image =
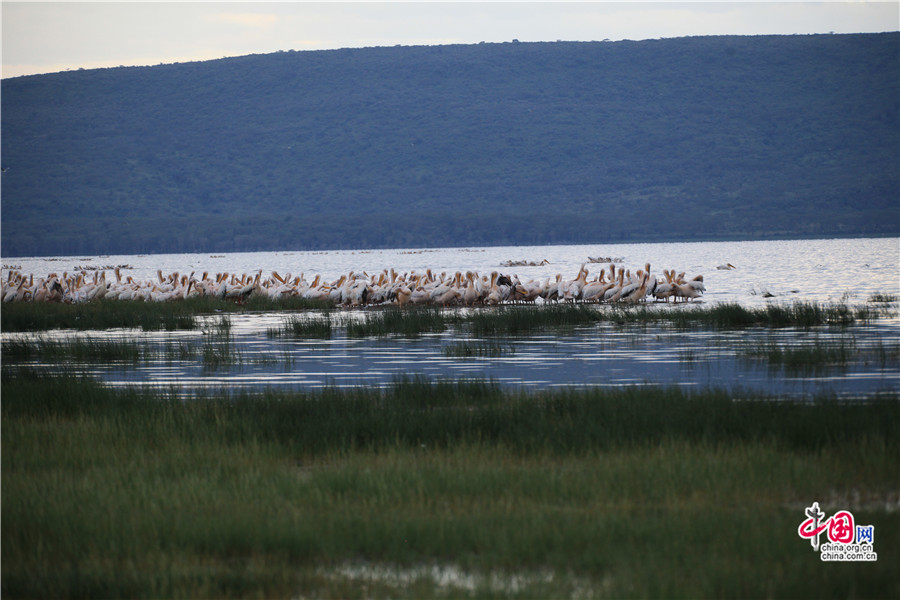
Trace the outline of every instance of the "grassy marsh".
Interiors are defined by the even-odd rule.
[[[889,301],[858,306],[804,302],[789,304],[771,304],[761,308],[747,308],[735,303],[704,305],[663,306],[656,304],[643,306],[549,305],[504,306],[493,308],[481,308],[467,313],[433,307],[386,308],[361,312],[363,318],[341,319],[350,336],[357,337],[398,334],[411,336],[444,330],[451,325],[462,325],[477,335],[499,334],[515,335],[544,330],[561,330],[600,322],[625,323],[667,323],[680,327],[703,326],[734,328],[753,326],[785,327],[790,326],[807,327],[830,324],[849,325],[896,313]],[[9,332],[68,328],[79,329],[140,328],[147,331],[184,329],[197,329],[200,325],[199,316],[215,314],[251,311],[323,311],[323,304],[296,298],[273,300],[256,297],[241,305],[229,301],[210,298],[198,298],[164,303],[103,300],[81,304],[27,303],[7,303],[0,314],[0,329]],[[327,308],[325,314],[340,313]],[[321,330],[316,334],[324,336],[326,332]]]
[[[883,293],[877,293],[872,295],[868,298],[867,302],[886,303],[893,303],[898,301],[898,296],[893,294]]]
[[[153,345],[134,339],[108,341],[31,339],[3,341],[0,559],[4,569],[0,589],[5,597],[475,597],[900,597],[900,480],[895,469],[900,459],[900,402],[895,392],[848,404],[827,398],[802,403],[761,398],[736,401],[725,391],[645,387],[511,391],[488,381],[403,379],[385,388],[286,393],[241,391],[185,397],[135,389],[115,390],[78,375],[46,377],[7,364],[34,359],[65,361],[201,360],[206,368],[224,368],[245,360],[232,336],[229,308],[214,320],[215,305],[198,306],[188,317],[197,339]],[[662,307],[602,307],[565,305],[474,310],[386,309],[356,313],[288,314],[270,338],[328,338],[344,328],[347,336],[413,336],[450,329],[483,337],[446,346],[444,356],[493,357],[514,351],[514,336],[607,324],[661,323],[676,327],[803,326],[868,322],[887,310],[811,305],[750,309],[729,305]],[[875,524],[878,563],[824,565],[796,532],[806,506],[817,500],[827,512],[850,509],[859,524]],[[746,351],[749,358],[801,370],[820,364],[840,365],[862,352],[869,361],[897,360],[897,344],[859,349],[851,336],[800,347],[772,345]],[[681,360],[698,362],[693,350],[684,350]]]
[[[762,359],[767,361],[770,366],[777,367],[783,367],[789,371],[825,370],[846,367],[859,352],[852,338],[841,338],[836,340],[826,340],[816,339],[809,343],[798,345],[786,345],[770,342],[747,349],[742,352],[743,356],[753,359]]]
[[[792,345],[770,341],[760,344],[748,345],[737,351],[738,355],[753,360],[763,360],[773,367],[782,367],[789,371],[799,372],[810,371],[825,371],[833,369],[843,369],[854,363],[877,364],[883,367],[892,361],[896,362],[900,356],[900,342],[882,341],[861,348],[852,336],[846,335],[833,339],[826,336],[816,336],[800,344]]]
[[[198,303],[191,301],[164,303],[127,302],[112,300],[101,300],[88,303],[76,304],[34,303],[5,303],[0,314],[0,329],[7,332],[18,331],[37,331],[53,329],[71,329],[88,330],[118,328],[139,328],[145,331],[193,329],[197,327],[196,315],[206,311],[207,306],[200,307]],[[210,307],[208,312],[215,311]]]
[[[243,361],[242,354],[231,333],[231,323],[227,317],[223,316],[218,319],[206,322],[202,329],[202,337],[197,341],[169,341],[163,344],[136,337],[101,339],[85,337],[81,334],[49,339],[39,335],[33,338],[20,338],[3,340],[0,355],[7,364],[28,361],[38,361],[48,363],[119,363],[125,365],[162,360],[170,362],[189,361],[199,358],[205,367],[214,369],[239,364]]]
[[[366,312],[362,319],[343,319],[348,337],[363,337],[393,335],[399,335],[413,337],[426,333],[443,332],[451,325],[458,323],[462,320],[460,316],[456,311],[427,307],[415,307],[404,309],[390,307],[381,310]]]
[[[71,333],[10,336],[2,342],[2,358],[10,364],[39,361],[50,364],[70,361],[115,363],[125,368],[145,368],[149,362],[198,362],[207,370],[238,368],[248,364],[283,364],[285,369],[295,368],[295,354],[308,357],[309,345],[297,345],[296,341],[376,337],[415,338],[424,334],[450,332],[454,341],[437,349],[446,358],[487,358],[510,357],[529,336],[555,334],[585,336],[595,342],[611,334],[609,354],[614,356],[616,344],[640,346],[648,336],[672,336],[686,328],[698,333],[719,330],[740,332],[737,322],[753,328],[750,336],[738,338],[730,334],[715,360],[764,361],[771,367],[805,374],[827,371],[846,372],[847,368],[872,370],[874,364],[893,368],[900,356],[900,346],[889,339],[856,338],[852,325],[829,326],[813,325],[785,333],[757,325],[761,320],[747,316],[766,314],[776,323],[822,323],[848,316],[843,307],[834,312],[815,306],[770,307],[757,312],[729,305],[705,307],[679,307],[670,311],[660,307],[603,307],[576,305],[552,306],[513,306],[466,311],[421,306],[403,310],[392,308],[367,311],[305,311],[280,314],[281,324],[261,331],[272,341],[268,352],[251,335],[231,333],[231,312],[195,317],[197,332],[147,336],[124,333],[122,338],[91,339],[91,334]],[[678,360],[695,367],[708,354],[689,344],[678,346]],[[155,338],[176,338],[163,344]]]
[[[333,328],[331,320],[326,314],[326,318],[318,318],[295,315],[291,315],[283,319],[282,327],[267,329],[267,336],[271,338],[286,337],[292,338],[307,339],[311,338],[328,339],[332,337],[333,332]]]
[[[226,316],[222,316],[217,320],[207,323],[203,330],[203,338],[200,351],[200,356],[205,369],[218,369],[242,363],[242,354],[231,333],[231,322]]]
[[[60,361],[73,360],[81,362],[94,361],[136,363],[148,356],[146,345],[135,341],[118,339],[106,340],[85,339],[75,337],[63,340],[39,338],[29,340],[23,339],[3,340],[2,345],[2,358],[6,361],[40,360],[45,361]]]
[[[150,342],[140,339],[94,339],[75,336],[53,339],[38,336],[30,339],[23,338],[3,340],[0,355],[7,364],[28,361],[37,361],[49,363],[67,363],[71,362],[86,363],[97,362],[131,364],[160,360],[171,362],[189,361],[197,358],[203,353],[203,346],[191,341],[171,341],[161,344]]]
[[[402,380],[387,389],[286,394],[200,395],[187,401],[139,390],[110,390],[84,377],[42,378],[7,370],[2,381],[2,592],[5,597],[63,596],[200,597],[272,596],[377,597],[662,597],[881,597],[900,594],[900,515],[897,510],[900,404],[895,394],[864,403],[735,401],[716,391],[693,394],[658,387],[530,393],[505,391],[489,382]],[[817,499],[827,511],[851,509],[858,522],[876,525],[877,563],[825,567],[796,532],[806,506]],[[434,574],[461,573],[456,579]]]
[[[139,328],[146,331],[194,329],[201,327],[197,316],[250,311],[280,311],[323,310],[323,303],[292,297],[274,300],[258,297],[249,299],[241,305],[229,300],[205,297],[196,298],[167,302],[145,302],[137,301],[101,300],[76,304],[64,304],[37,302],[21,302],[4,304],[0,317],[0,328],[4,331],[36,331],[52,329],[77,329],[82,330],[120,328]]]

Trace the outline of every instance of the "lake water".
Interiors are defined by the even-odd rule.
[[[281,325],[285,316],[273,313],[230,314],[231,328],[227,336],[213,334],[216,316],[205,331],[140,333],[141,340],[151,348],[184,344],[197,349],[193,359],[177,360],[160,355],[134,364],[77,364],[113,386],[144,385],[182,391],[266,386],[287,389],[307,389],[325,386],[384,385],[403,375],[491,378],[505,385],[538,388],[565,386],[611,386],[649,383],[693,388],[726,387],[736,395],[765,394],[781,397],[805,398],[824,393],[846,398],[865,398],[879,392],[897,392],[900,387],[900,320],[893,315],[863,326],[804,329],[678,330],[659,325],[639,326],[596,325],[567,333],[495,340],[472,339],[456,330],[414,338],[350,338],[338,327],[329,340],[270,338],[265,332]],[[3,277],[10,266],[39,277],[49,273],[127,265],[126,273],[138,279],[155,279],[157,269],[168,272],[289,273],[333,280],[350,271],[373,273],[392,268],[398,271],[464,271],[518,273],[521,278],[573,277],[588,257],[612,258],[620,266],[636,270],[650,261],[654,275],[670,268],[692,275],[703,274],[707,289],[703,303],[736,302],[749,307],[798,301],[865,303],[874,294],[900,295],[900,241],[896,238],[867,239],[600,245],[257,253],[5,258]],[[788,366],[765,358],[759,350],[776,346],[788,348],[839,347],[846,349],[846,358],[825,368]],[[212,367],[199,356],[215,344],[229,344],[240,359],[235,363]],[[452,352],[463,338],[477,346],[492,345],[491,355],[459,359]],[[134,336],[134,332],[106,331],[102,332],[55,332],[53,336],[83,336],[94,339]],[[505,261],[546,261],[541,267],[503,267]],[[730,271],[715,268],[727,262],[736,267]],[[591,263],[592,272],[606,266]]]

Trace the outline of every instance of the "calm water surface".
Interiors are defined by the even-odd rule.
[[[212,326],[205,332],[171,332],[141,333],[142,339],[158,352],[139,364],[66,363],[67,367],[80,367],[115,386],[144,385],[187,392],[199,389],[266,387],[285,389],[310,389],[328,386],[383,386],[402,376],[489,378],[507,386],[535,388],[655,384],[704,389],[711,386],[730,389],[736,396],[758,394],[806,399],[823,393],[845,398],[867,398],[879,392],[897,392],[900,379],[900,322],[894,319],[849,328],[823,327],[812,330],[755,328],[731,331],[694,330],[686,331],[663,327],[600,325],[578,329],[569,333],[486,340],[464,336],[454,330],[411,338],[348,338],[338,327],[330,340],[270,339],[265,329],[279,325],[280,317],[269,315],[232,316],[232,331],[222,336]],[[821,366],[789,366],[769,359],[761,350],[778,345],[782,349],[819,347],[846,348],[848,358]],[[204,349],[229,345],[235,363],[210,366],[202,357]],[[489,349],[486,356],[459,358],[451,352],[466,343]],[[180,344],[196,348],[190,360],[167,357],[162,349]],[[92,332],[77,334],[93,339],[122,337],[122,332]]]
[[[80,365],[113,386],[142,385],[180,390],[261,387],[308,389],[325,386],[386,385],[401,375],[490,378],[513,387],[608,386],[649,383],[693,388],[726,387],[735,393],[804,398],[824,393],[846,398],[863,398],[900,389],[900,321],[895,316],[848,328],[782,329],[753,328],[736,331],[680,330],[663,326],[619,326],[602,324],[562,334],[486,340],[472,339],[455,330],[414,338],[348,338],[339,326],[328,340],[271,338],[266,331],[281,326],[285,316],[273,313],[230,315],[230,329],[224,336],[216,327],[216,316],[203,331],[138,333],[148,347],[160,349],[137,364]],[[573,277],[588,257],[612,258],[633,271],[650,261],[653,274],[668,268],[704,275],[707,290],[704,303],[736,302],[749,307],[796,301],[864,303],[874,294],[900,295],[900,241],[896,238],[869,239],[436,249],[80,257],[20,258],[4,259],[4,277],[9,266],[40,276],[87,267],[128,265],[127,274],[148,280],[161,271],[254,273],[259,269],[335,279],[351,270],[373,273],[392,268],[398,271],[466,271],[518,273],[522,278]],[[844,348],[843,358],[826,366],[784,365],[761,351],[777,346],[788,348]],[[203,350],[227,345],[235,363],[212,365],[202,359]],[[94,339],[135,336],[135,332],[105,331],[101,332],[53,332],[58,337],[83,336]],[[165,356],[164,348],[179,344],[194,348],[194,356],[186,361]],[[458,358],[453,352],[463,342],[488,350],[485,356]],[[550,264],[540,267],[502,267],[506,260],[544,261]],[[734,270],[717,270],[725,262],[735,266]]]

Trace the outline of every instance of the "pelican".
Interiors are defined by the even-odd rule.
[[[689,281],[685,282],[683,278],[684,274],[682,273],[675,279],[675,295],[689,301],[699,297],[706,289],[703,283],[703,275],[698,275]]]
[[[494,305],[499,304],[502,300],[502,293],[497,283],[498,273],[493,272],[492,275],[490,287],[486,300],[486,304]]]
[[[672,272],[668,270],[664,270],[663,272],[667,282],[657,284],[652,294],[657,300],[663,300],[667,303],[669,298],[675,295],[675,285],[673,280],[674,276]]]
[[[609,300],[609,302],[626,301],[626,298],[632,296],[641,285],[644,279],[644,274],[642,270],[638,270],[635,276],[629,276],[629,281],[623,285],[620,285],[618,291]]]
[[[605,292],[609,285],[605,280],[606,271],[604,269],[597,280],[586,284],[582,289],[582,302],[597,302]]]
[[[650,277],[649,273],[644,273],[640,285],[632,288],[626,292],[625,290],[620,297],[620,301],[628,303],[636,303],[644,299],[647,294],[648,288],[648,281]]]
[[[148,301],[178,300],[196,296],[226,298],[241,302],[256,294],[272,299],[291,296],[330,301],[334,304],[355,307],[393,303],[402,306],[408,303],[473,306],[477,304],[495,305],[507,303],[534,302],[539,298],[544,302],[640,302],[649,297],[667,301],[672,296],[689,300],[699,297],[707,289],[702,274],[686,279],[684,273],[664,270],[665,282],[652,275],[650,263],[634,273],[611,264],[592,279],[585,263],[581,265],[574,279],[566,279],[560,274],[533,279],[492,271],[488,276],[475,271],[437,272],[430,269],[400,273],[391,268],[372,273],[350,271],[329,284],[317,273],[309,284],[303,276],[284,275],[274,270],[264,277],[262,269],[252,274],[223,272],[212,275],[205,271],[197,280],[194,272],[165,274],[160,268],[150,280],[141,281],[124,275],[119,267],[110,267],[114,279],[109,279],[105,269],[83,269],[57,277],[55,273],[39,279],[11,269],[2,282],[2,302],[27,301],[85,302],[98,299]]]
[[[624,272],[620,269],[618,272],[618,277],[616,283],[607,289],[604,294],[603,301],[608,302],[614,302],[618,300],[624,286]]]
[[[466,284],[463,297],[463,302],[465,306],[473,306],[480,297],[474,279],[474,274],[471,272],[466,272]]]
[[[407,304],[410,300],[412,293],[408,286],[404,285],[400,285],[393,290],[393,294],[397,305],[401,308]]]

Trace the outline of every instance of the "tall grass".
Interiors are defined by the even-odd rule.
[[[217,320],[207,323],[203,331],[204,337],[200,354],[204,367],[210,369],[224,368],[242,362],[242,353],[237,347],[231,332],[231,322],[226,316],[222,316]]]
[[[877,340],[877,343],[859,346],[853,337],[846,336],[833,339],[829,336],[820,336],[816,335],[797,344],[786,344],[773,341],[745,345],[737,348],[737,355],[746,359],[767,361],[770,366],[794,372],[815,372],[831,370],[835,368],[845,368],[852,363],[860,364],[876,363],[883,367],[900,357],[900,342]]]
[[[170,362],[194,360],[203,350],[190,342],[170,342],[160,345],[132,339],[114,339],[102,340],[71,337],[60,339],[48,339],[38,337],[31,339],[11,339],[2,341],[2,358],[8,365],[25,361],[37,361],[65,364],[72,361],[83,363],[105,362],[132,363],[161,359]]]
[[[867,300],[868,302],[881,303],[890,303],[897,302],[898,296],[894,294],[884,293],[875,293],[870,296]]]
[[[494,443],[523,453],[579,454],[589,450],[657,444],[664,440],[681,440],[691,443],[726,444],[738,441],[757,441],[808,450],[854,441],[864,430],[866,437],[897,446],[892,426],[900,420],[900,406],[894,393],[857,404],[823,399],[812,402],[733,401],[727,392],[714,390],[692,394],[676,388],[632,387],[619,389],[579,388],[529,392],[504,389],[498,384],[482,380],[432,380],[420,378],[398,379],[386,388],[327,389],[316,392],[236,392],[225,399],[198,393],[182,413],[207,420],[225,440],[263,439],[287,445],[302,455],[395,447],[447,446],[459,443]],[[44,405],[79,412],[97,406],[115,413],[125,409],[136,418],[153,418],[160,411],[173,411],[185,401],[149,392],[115,393],[90,380],[55,378],[34,381],[16,371],[4,371],[3,389],[13,400],[3,403],[4,414],[42,410],[40,401],[16,402],[22,389],[42,390],[72,388],[95,400],[85,401],[76,393],[68,393],[57,399],[47,391]]]
[[[131,340],[102,340],[75,338],[64,340],[51,340],[39,338],[34,340],[3,340],[2,345],[2,356],[4,360],[17,361],[38,359],[46,361],[72,360],[82,362],[125,362],[136,363],[148,355],[146,346]]]
[[[82,330],[120,328],[139,328],[146,331],[194,329],[197,325],[194,315],[205,312],[206,304],[192,300],[179,302],[161,303],[127,302],[115,300],[103,300],[78,304],[34,303],[4,303],[0,316],[0,327],[4,331],[34,331],[54,329],[77,329]]]
[[[507,306],[475,312],[466,320],[467,327],[476,335],[518,335],[543,330],[569,329],[582,325],[588,325],[607,319],[603,311],[591,306],[562,304],[550,306]]]
[[[290,337],[303,339],[316,338],[326,339],[331,338],[333,329],[331,320],[327,314],[324,318],[312,318],[294,315],[286,317],[279,328],[271,328],[267,329],[267,336],[271,338],[284,337]]]
[[[392,307],[381,310],[365,313],[364,319],[344,319],[348,337],[357,337],[382,336],[394,334],[413,337],[426,333],[445,331],[451,324],[459,322],[460,316],[454,311],[446,311],[439,308],[427,307],[417,307],[402,309]]]
[[[806,344],[794,346],[770,343],[744,351],[744,356],[752,358],[764,358],[771,366],[783,367],[787,370],[796,372],[829,370],[838,367],[846,367],[859,352],[852,340],[839,339],[835,341],[816,340],[814,344]]]
[[[846,304],[826,304],[797,302],[788,305],[772,304],[762,308],[747,308],[735,303],[716,304],[709,306],[662,306],[658,305],[618,306],[579,305],[509,306],[479,309],[468,314],[431,307],[390,307],[366,313],[363,319],[344,319],[349,335],[356,337],[397,334],[414,336],[429,332],[444,331],[448,326],[463,324],[476,334],[517,335],[535,331],[567,329],[599,322],[628,323],[659,322],[682,327],[701,326],[736,328],[751,326],[793,326],[808,327],[827,324],[849,325],[860,321],[866,322],[886,314],[893,314],[892,309],[868,305],[853,307]],[[46,303],[8,303],[0,313],[2,331],[33,331],[58,328],[93,329],[136,327],[146,330],[198,328],[197,315],[250,311],[284,311],[323,310],[323,304],[292,297],[274,300],[256,296],[242,305],[220,299],[198,298],[164,303],[106,300],[74,305]]]
[[[659,597],[884,597],[900,592],[895,566],[900,558],[900,515],[878,508],[895,491],[900,442],[895,434],[900,408],[896,395],[861,404],[733,401],[718,392],[689,394],[670,389],[572,390],[534,394],[507,392],[488,382],[401,380],[386,390],[364,390],[198,396],[188,401],[140,390],[111,390],[79,377],[41,379],[7,371],[3,377],[2,430],[2,592],[5,597],[235,597],[256,596],[355,597],[373,595],[393,597]],[[851,509],[859,524],[876,524],[877,563],[826,568],[796,532],[806,506],[817,499],[828,512]]]
[[[305,311],[310,310],[327,312],[334,309],[334,305],[328,301],[307,299],[297,296],[285,296],[273,299],[257,295],[249,298],[241,305],[225,300],[217,301],[230,311],[294,311]]]
[[[238,304],[233,301],[208,297],[195,297],[190,299],[167,302],[152,302],[104,300],[73,304],[30,302],[4,304],[0,317],[0,327],[4,331],[34,331],[52,329],[82,329],[140,328],[146,331],[194,329],[199,326],[196,316],[223,313],[254,311],[273,311],[321,310],[330,306],[297,297],[289,297],[273,300],[262,297],[252,297],[242,304]]]

